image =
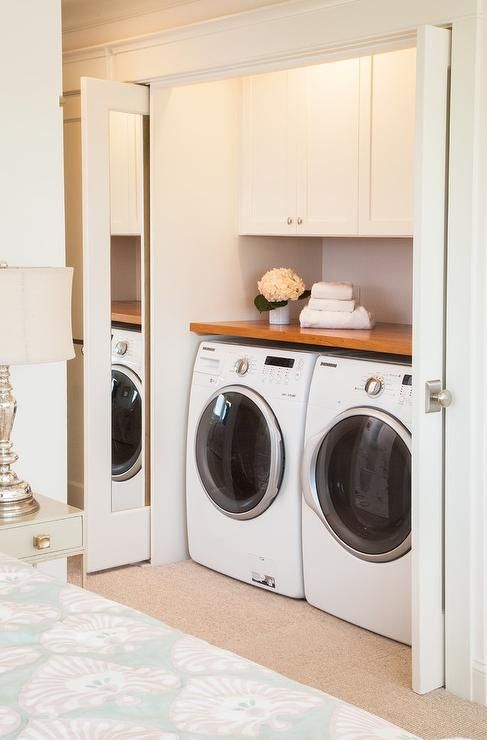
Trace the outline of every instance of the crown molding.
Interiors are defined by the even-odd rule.
[[[184,5],[194,4],[195,0],[137,0],[137,3],[132,0],[62,0],[63,32],[80,31],[94,26],[118,22],[136,17],[170,9]]]
[[[167,19],[171,24],[171,16],[179,10],[186,12],[190,23],[202,15],[209,19],[247,12],[263,7],[294,2],[294,0],[232,0],[223,4],[229,7],[222,12],[222,5],[221,0],[63,0],[63,34],[69,34],[86,31],[96,27],[116,24],[126,21],[148,17]]]

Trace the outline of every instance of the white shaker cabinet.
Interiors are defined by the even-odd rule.
[[[360,108],[359,235],[410,236],[413,232],[414,156],[416,65],[416,49],[407,49],[362,58],[360,63],[361,93]]]
[[[354,59],[304,68],[297,71],[298,128],[297,143],[297,199],[295,208],[298,234],[318,236],[325,234],[348,235],[357,231],[358,170],[359,162],[359,59]]]
[[[415,49],[409,49],[356,59],[347,60],[244,79],[243,96],[240,233],[315,236],[411,235],[413,228],[414,113],[415,93]]]
[[[243,120],[240,219],[240,233],[266,235],[296,234],[296,71],[286,71],[260,75],[244,79],[243,87]]]
[[[285,234],[320,235],[324,233],[348,234],[357,230],[358,134],[359,87],[359,60],[341,62],[245,78],[243,85],[242,173],[241,190],[240,234]]]
[[[141,129],[142,123],[141,116],[128,113],[110,111],[110,190],[111,212],[111,235],[140,235],[142,226],[142,164]]]

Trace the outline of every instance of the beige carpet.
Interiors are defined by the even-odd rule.
[[[135,608],[172,626],[255,661],[300,682],[313,686],[374,713],[426,739],[456,736],[487,740],[487,709],[455,698],[442,689],[423,696],[415,695],[410,688],[410,648],[363,630],[323,613],[304,602],[286,598],[234,580],[187,561],[166,566],[135,566],[111,570],[88,576],[86,588],[108,598]],[[80,585],[80,564],[78,558],[70,558],[70,581]]]

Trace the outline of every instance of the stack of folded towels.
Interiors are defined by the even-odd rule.
[[[313,284],[308,305],[302,309],[300,316],[300,327],[338,329],[371,329],[375,324],[373,316],[363,306],[357,305],[353,297],[353,284],[348,282],[320,282]]]

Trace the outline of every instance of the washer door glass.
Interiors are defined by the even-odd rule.
[[[338,541],[349,550],[362,559],[388,561],[399,557],[410,549],[411,513],[411,456],[408,431],[398,422],[384,413],[368,409],[351,411],[343,415],[324,436],[316,457],[315,474],[316,490],[320,506],[329,529]]]
[[[112,480],[127,480],[135,475],[141,467],[142,429],[142,407],[140,378],[128,368],[114,365],[112,369]]]
[[[249,389],[238,386],[232,386],[221,390],[213,396],[200,417],[196,435],[196,462],[201,481],[210,500],[229,517],[244,519],[256,517],[269,507],[279,490],[284,468],[283,442],[281,433],[273,413],[270,408],[260,396]]]

